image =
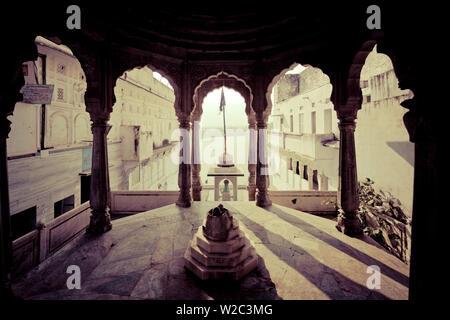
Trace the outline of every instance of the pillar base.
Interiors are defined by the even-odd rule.
[[[110,216],[108,212],[94,212],[94,210],[92,210],[92,214],[90,218],[90,223],[86,231],[89,233],[94,234],[101,234],[106,232],[112,229],[112,226]]]
[[[202,186],[200,185],[198,186],[193,186],[192,191],[192,195],[193,201],[201,201],[201,196]]]
[[[186,208],[191,207],[192,202],[191,199],[190,194],[184,195],[183,196],[180,192],[180,195],[176,203],[177,206]]]
[[[267,207],[272,205],[272,201],[269,199],[267,194],[262,195],[259,193],[258,192],[256,199],[257,197],[256,204],[257,206],[262,207]]]
[[[362,224],[356,212],[350,212],[346,213],[342,211],[341,211],[338,216],[337,220],[337,224],[336,226],[337,230],[349,236],[358,236],[363,234]]]

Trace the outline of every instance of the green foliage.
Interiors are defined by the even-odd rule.
[[[390,252],[404,262],[408,261],[407,253],[408,243],[407,226],[410,222],[410,218],[405,215],[400,200],[394,197],[391,193],[380,190],[376,191],[374,187],[374,181],[368,178],[358,183],[359,201],[358,215],[363,227],[365,233],[384,247]],[[337,205],[336,199],[321,201],[325,205]]]
[[[401,207],[402,205],[399,199],[393,197],[391,193],[389,192],[386,193],[381,190],[377,193],[373,187],[374,181],[366,177],[365,181],[359,182],[359,195],[360,205],[359,212],[366,212],[368,211],[374,214],[384,214],[389,216],[405,224],[408,224],[409,219],[405,214]]]
[[[410,219],[405,214],[401,207],[401,202],[390,193],[386,193],[380,190],[377,193],[374,188],[374,180],[367,178],[359,184],[359,216],[362,222],[364,228],[364,232],[404,262],[408,260],[407,256],[408,240],[406,229],[406,225],[410,223]]]

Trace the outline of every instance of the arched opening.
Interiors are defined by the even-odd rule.
[[[194,108],[191,115],[193,130],[192,144],[193,152],[193,198],[195,202],[202,199],[200,190],[204,190],[206,199],[210,197],[205,192],[213,187],[214,175],[219,162],[223,162],[225,150],[227,155],[225,155],[231,165],[228,170],[241,177],[247,177],[250,185],[254,179],[249,159],[254,156],[249,148],[250,144],[254,146],[250,131],[254,129],[255,119],[252,107],[252,97],[251,90],[242,79],[224,72],[220,72],[201,81],[195,89],[193,98]],[[245,193],[246,185],[240,185],[241,194]],[[219,192],[214,187],[215,193]],[[225,138],[225,128],[227,133]],[[249,198],[251,192],[249,189]],[[206,116],[202,115],[206,112]]]
[[[22,69],[25,83],[22,88],[23,100],[15,104],[14,113],[8,118],[12,123],[7,146],[11,224],[14,239],[32,231],[40,224],[50,223],[56,217],[82,205],[87,199],[82,195],[89,194],[89,187],[85,177],[89,176],[92,139],[89,117],[84,101],[84,95],[86,88],[86,77],[79,61],[70,48],[63,44],[57,44],[41,36],[37,36],[34,41],[38,54],[37,60],[23,62]]]
[[[219,182],[219,192],[220,196],[219,200],[222,201],[228,201],[232,200],[234,196],[234,192],[233,183],[232,181],[227,179],[224,179]]]
[[[224,128],[224,123],[223,112],[225,112],[226,138],[227,154],[229,154],[235,167],[244,175],[238,178],[238,199],[245,199],[246,187],[245,183],[248,179],[248,160],[249,146],[248,119],[245,110],[246,104],[242,96],[239,92],[224,86],[225,107],[220,111],[220,105],[222,88],[211,91],[206,95],[202,103],[202,108],[203,112],[199,121],[200,133],[200,143],[201,167],[200,176],[203,187],[202,196],[202,200],[208,201],[214,199],[210,191],[214,189],[214,177],[208,176],[213,169],[217,167],[221,159],[225,149]]]
[[[110,168],[110,183],[112,191],[153,191],[178,190],[178,166],[172,160],[171,153],[176,152],[177,142],[171,129],[176,127],[177,119],[174,106],[175,100],[174,89],[168,80],[159,73],[146,66],[125,71],[117,80],[114,90],[116,99],[110,119],[110,124],[114,124],[108,136],[111,144],[108,148]]]
[[[367,234],[376,240],[392,253],[404,261],[409,261],[411,242],[410,236],[411,228],[414,169],[414,143],[410,142],[410,137],[403,123],[403,116],[408,111],[399,104],[405,100],[413,98],[413,93],[409,90],[400,90],[398,82],[391,59],[386,55],[378,52],[375,45],[366,58],[360,73],[360,85],[362,96],[362,105],[359,111],[355,133],[355,142],[358,177],[360,185],[360,210],[364,218]]]
[[[338,190],[338,162],[339,150],[337,146],[339,132],[337,124],[338,120],[330,98],[332,87],[329,77],[319,69],[311,66],[295,63],[275,77],[269,86],[271,113],[268,120],[269,138],[269,167],[271,171],[270,190],[286,191],[299,190],[315,190],[314,184],[308,179],[313,179],[312,175],[313,169],[329,179],[329,190]]]

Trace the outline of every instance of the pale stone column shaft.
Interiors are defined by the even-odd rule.
[[[248,192],[248,201],[255,201],[256,187],[256,177],[257,155],[257,131],[255,122],[254,123],[249,124],[249,144],[248,167],[249,175],[247,188]]]
[[[257,156],[256,179],[256,183],[258,191],[257,195],[256,204],[257,206],[264,207],[270,206],[272,202],[269,197],[268,193],[269,181],[269,170],[268,166],[267,145],[267,125],[265,119],[258,119],[257,122],[258,133],[257,134]]]
[[[202,187],[200,175],[201,169],[201,165],[200,161],[201,157],[200,152],[200,123],[197,119],[193,122],[192,139],[192,167],[191,165],[192,171],[192,195],[193,201],[201,201],[201,195]]]
[[[189,136],[190,126],[190,122],[188,118],[179,119],[180,137],[180,141],[181,145],[179,165],[178,180],[178,185],[180,189],[179,193],[179,197],[176,204],[181,207],[190,207],[192,199],[191,196],[191,170],[190,147],[190,141]]]

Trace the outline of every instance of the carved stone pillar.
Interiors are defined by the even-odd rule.
[[[193,201],[201,201],[201,194],[202,188],[200,174],[201,170],[200,155],[200,124],[199,120],[193,121],[192,140],[192,166],[191,164],[192,172],[192,195]]]
[[[257,155],[256,178],[256,183],[258,191],[257,196],[256,205],[262,207],[266,207],[272,204],[268,194],[269,180],[269,172],[268,163],[267,146],[268,142],[267,135],[267,127],[266,118],[257,116],[257,126],[258,130],[257,135]]]
[[[249,143],[248,168],[249,174],[247,190],[248,190],[248,201],[255,201],[256,187],[256,177],[257,155],[257,132],[256,123],[249,123]]]
[[[191,175],[190,142],[189,137],[190,125],[190,121],[189,117],[183,117],[179,118],[180,136],[180,144],[181,142],[178,178],[178,185],[180,189],[179,197],[176,204],[181,207],[191,207]]]
[[[110,192],[109,181],[108,154],[107,149],[107,135],[111,127],[108,123],[108,119],[96,116],[91,114],[92,123],[91,128],[93,135],[92,166],[91,171],[91,178],[90,201],[91,212],[90,223],[87,232],[95,234],[103,233],[111,229],[111,222],[108,205],[109,203],[109,190]]]
[[[359,200],[356,159],[354,133],[356,125],[355,123],[357,108],[352,105],[348,105],[337,109],[337,115],[339,120],[340,138],[339,161],[339,178],[338,203],[341,210],[338,218],[337,229],[346,234],[352,236],[362,234],[362,225],[357,213],[359,206]]]

